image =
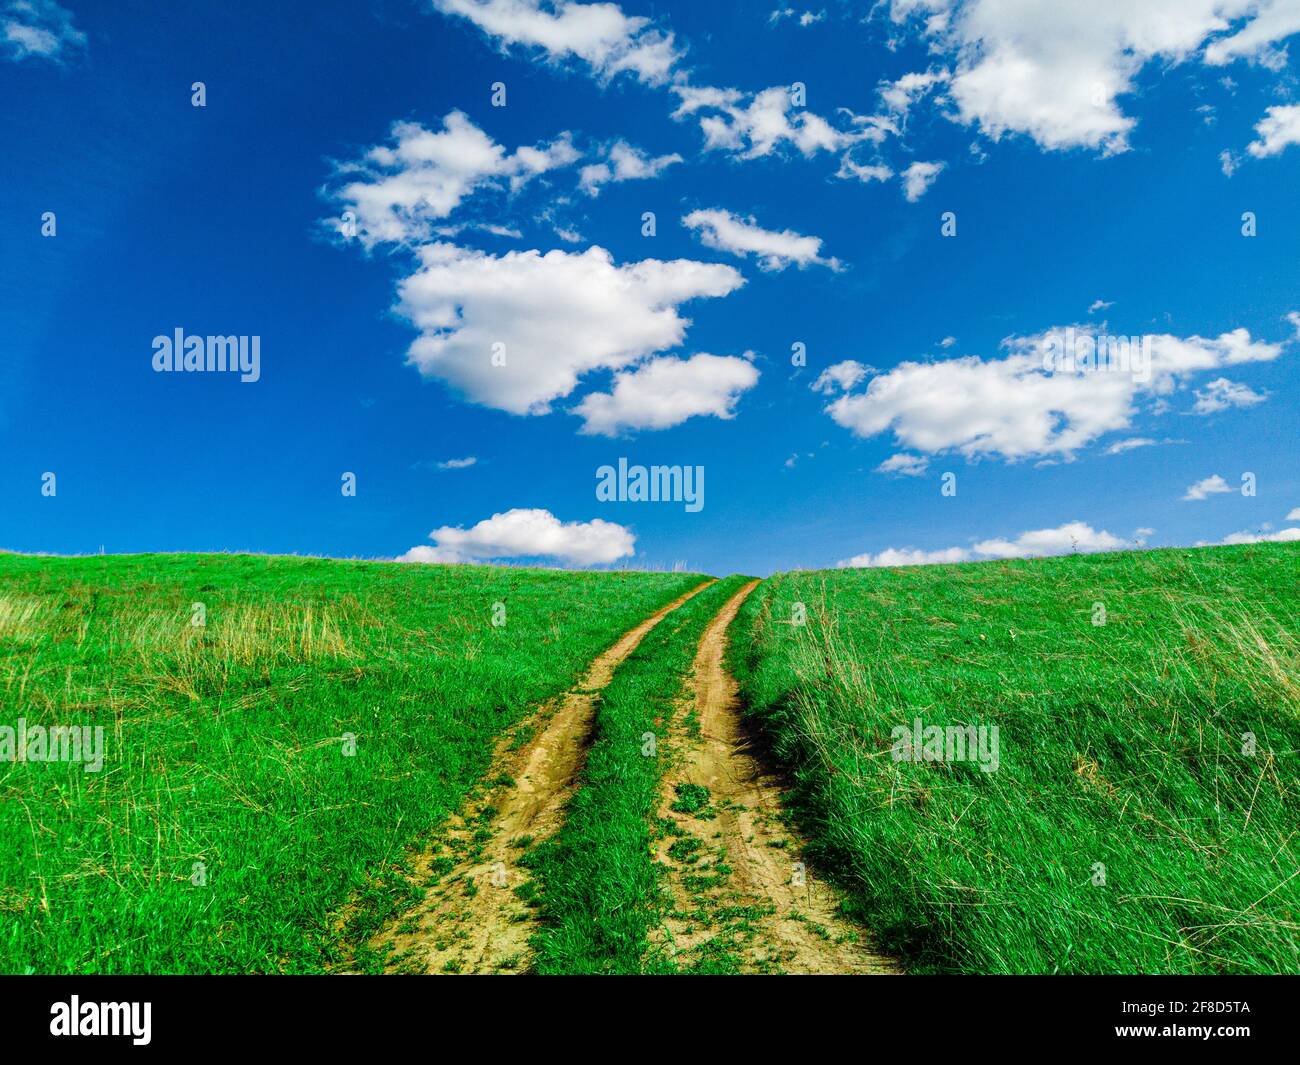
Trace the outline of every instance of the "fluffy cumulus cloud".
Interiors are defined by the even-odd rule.
[[[895,24],[928,40],[932,51],[952,66],[946,92],[960,123],[977,126],[995,140],[1008,132],[1027,134],[1047,150],[1083,147],[1112,152],[1124,150],[1136,121],[1122,110],[1119,98],[1134,93],[1137,74],[1150,62],[1172,65],[1192,60],[1219,66],[1240,58],[1277,66],[1278,42],[1300,30],[1300,7],[1292,0],[1131,0],[1097,3],[1043,3],[1038,0],[892,0],[890,11]]]
[[[1068,457],[1104,434],[1129,428],[1143,399],[1155,404],[1182,387],[1194,374],[1223,367],[1276,359],[1284,346],[1253,340],[1245,329],[1237,329],[1215,338],[1150,336],[1148,373],[1054,364],[1048,369],[1043,355],[1049,342],[1061,344],[1067,330],[1005,340],[1006,356],[995,360],[973,356],[928,362],[905,362],[870,379],[865,389],[856,387],[867,376],[853,363],[837,364],[812,386],[823,393],[839,393],[825,408],[834,421],[862,438],[892,430],[898,445],[927,453],[956,451],[969,458],[987,455],[1013,460],[1029,457]]]
[[[839,562],[839,568],[866,568],[891,567],[958,563],[973,560],[968,548],[952,547],[930,551],[911,548],[888,548],[878,553],[864,553]]]
[[[1293,542],[1300,541],[1300,528],[1290,527],[1279,530],[1255,532],[1247,531],[1242,531],[1230,534],[1218,542],[1224,545],[1239,545],[1269,542]],[[1197,546],[1206,546],[1203,541]]]
[[[656,177],[669,166],[683,161],[679,154],[673,153],[651,158],[638,148],[620,140],[609,148],[606,160],[583,167],[579,173],[580,187],[594,198],[605,184],[652,178]]]
[[[1257,159],[1277,155],[1290,145],[1300,143],[1300,105],[1269,106],[1266,110],[1265,117],[1254,127],[1257,138],[1246,147],[1249,153]]]
[[[918,162],[911,163],[902,173],[903,187],[906,200],[913,203],[918,201],[928,190],[944,169],[946,164],[939,162]]]
[[[838,391],[849,391],[875,371],[870,367],[855,360],[844,360],[829,367],[821,373],[811,387],[814,391],[827,395],[833,394]]]
[[[595,246],[582,253],[525,251],[496,256],[442,242],[419,248],[419,269],[400,283],[398,310],[422,331],[409,350],[409,361],[427,376],[441,379],[476,403],[517,414],[547,414],[553,401],[571,394],[582,375],[598,369],[620,370],[652,354],[681,344],[688,322],[679,311],[680,304],[696,298],[724,296],[742,286],[743,278],[732,267],[684,260],[648,260],[617,266],[608,251]]]
[[[695,84],[670,31],[658,28],[644,17],[627,15],[616,3],[583,3],[576,0],[429,0],[436,11],[469,20],[504,49],[514,46],[530,49],[552,63],[578,62],[602,82],[628,71],[646,84],[667,87],[678,99],[673,118],[696,121],[704,137],[705,150],[723,150],[749,160],[789,149],[808,159],[823,151],[842,155],[838,177],[866,182],[888,180],[894,172],[880,160],[863,160],[850,154],[859,146],[876,147],[899,130],[895,114],[859,115],[841,106],[832,120],[806,108],[793,86],[776,86],[754,92],[733,88]],[[623,160],[625,177],[619,178],[619,159],[593,163],[584,170],[583,187],[593,195],[608,181],[655,174],[637,172],[653,161],[628,153]],[[905,97],[918,97],[947,76],[942,73],[909,75],[881,92],[887,107]],[[806,27],[824,19],[826,13],[779,8],[772,13],[773,25],[789,18]]]
[[[757,383],[759,374],[751,362],[744,358],[699,353],[687,359],[672,357],[654,358],[634,369],[616,374],[610,393],[589,393],[574,410],[584,421],[581,432],[585,434],[613,436],[630,430],[670,428],[696,416],[713,416],[724,419],[732,419],[739,397]]]
[[[969,548],[951,547],[929,551],[907,548],[890,548],[875,554],[865,553],[840,562],[841,567],[883,567],[953,563],[972,561],[1050,556],[1072,553],[1086,553],[1121,550],[1131,546],[1117,536],[1079,521],[1072,521],[1055,528],[1027,531],[1012,539],[992,539],[979,542]]]
[[[85,34],[76,28],[71,13],[53,0],[7,0],[0,4],[0,53],[11,60],[22,60],[30,57],[60,62],[67,52],[83,47],[86,42]]]
[[[581,3],[574,0],[431,0],[434,10],[468,20],[503,48],[518,47],[535,52],[556,63],[577,62],[586,65],[593,74],[604,81],[626,72],[648,85],[659,85],[667,79],[680,58],[672,33],[656,29],[648,18],[626,15],[617,3]]]
[[[1221,475],[1215,474],[1203,479],[1188,487],[1184,496],[1182,497],[1184,501],[1204,501],[1212,495],[1230,493],[1232,489]]]
[[[1226,3],[1222,5],[1229,18],[1245,17],[1238,25],[1237,31],[1219,37],[1207,45],[1204,52],[1205,61],[1212,66],[1222,66],[1239,59],[1245,59],[1274,69],[1284,61],[1284,50],[1277,43],[1300,31],[1300,4],[1293,0],[1254,0],[1250,4]]]
[[[400,557],[398,561],[426,563],[460,563],[518,559],[547,559],[580,566],[607,564],[634,555],[635,537],[626,527],[599,519],[588,522],[562,522],[547,510],[515,508],[480,521],[470,528],[443,526],[429,533],[434,546],[423,545],[414,547]]]
[[[1087,553],[1120,550],[1129,545],[1109,532],[1096,530],[1083,522],[1073,521],[1056,528],[1024,532],[1013,540],[993,539],[974,544],[974,553],[981,557],[1002,559],[1047,556],[1071,553]]]
[[[399,243],[421,242],[432,237],[434,223],[448,217],[472,193],[487,186],[507,184],[516,191],[538,174],[573,164],[580,156],[567,132],[545,145],[508,152],[460,111],[452,111],[444,118],[442,130],[431,130],[417,123],[401,122],[392,127],[391,143],[371,148],[359,162],[341,165],[336,172],[337,183],[325,192],[350,218],[341,215],[331,223],[342,236],[355,235],[368,248],[380,242]]]
[[[801,268],[816,264],[838,270],[842,266],[837,259],[820,257],[822,239],[803,235],[790,230],[774,231],[761,228],[753,217],[743,218],[723,209],[694,210],[682,219],[684,225],[695,232],[706,246],[741,257],[756,256],[761,268],[766,271],[780,271],[793,264]]]
[[[1253,406],[1264,401],[1268,395],[1255,392],[1248,386],[1222,377],[1209,382],[1204,388],[1196,390],[1196,402],[1193,409],[1194,413],[1204,415],[1215,413],[1233,408]]]
[[[877,472],[905,476],[921,476],[927,471],[930,461],[928,457],[904,453],[897,453],[884,461],[876,468]]]

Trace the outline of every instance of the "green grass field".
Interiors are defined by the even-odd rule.
[[[849,888],[856,912],[913,971],[984,973],[1295,973],[1300,965],[1300,545],[1263,545],[920,568],[791,573],[768,579],[742,610],[732,660],[746,698],[794,776],[801,814],[825,869]],[[919,719],[926,725],[999,726],[1000,766],[987,774],[972,762],[894,760],[892,730]]]
[[[878,944],[914,973],[1268,973],[1300,970],[1300,545],[1265,544],[934,567],[784,573],[768,579],[747,600],[732,630],[730,663],[770,757],[788,768],[792,800],[818,870],[846,891],[846,906]],[[323,972],[346,968],[423,890],[401,874],[435,828],[485,786],[496,738],[583,675],[592,659],[657,608],[699,584],[698,575],[425,566],[247,556],[153,555],[70,559],[0,556],[0,726],[101,725],[107,738],[101,772],[73,763],[0,761],[0,973]],[[536,972],[678,972],[654,943],[668,900],[654,850],[678,748],[696,734],[681,699],[702,631],[744,580],[731,576],[698,593],[649,632],[601,692],[580,778],[558,834],[528,844]],[[997,726],[997,767],[946,753],[937,761],[897,760],[895,729]],[[723,926],[691,969],[740,971]]]
[[[560,572],[508,568],[419,566],[270,557],[169,555],[71,559],[0,556],[0,725],[103,725],[107,757],[98,774],[71,763],[0,762],[0,972],[317,972],[339,961],[337,909],[352,901],[352,927],[372,927],[402,901],[379,893],[351,899],[370,873],[452,811],[488,763],[493,737],[531,707],[571,685],[592,658],[646,615],[700,581],[691,575]],[[196,603],[204,604],[206,625],[196,627]]]

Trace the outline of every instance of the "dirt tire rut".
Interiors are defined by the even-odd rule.
[[[757,757],[741,719],[738,685],[724,666],[728,629],[745,599],[760,582],[754,580],[731,598],[705,629],[693,667],[694,724],[676,733],[686,750],[668,778],[660,811],[661,823],[672,826],[656,847],[660,862],[667,866],[673,906],[656,938],[656,946],[683,968],[717,966],[749,972],[888,974],[901,971],[894,961],[872,949],[862,929],[840,914],[841,893],[819,879],[801,862],[802,842],[795,833],[783,801],[783,784]],[[702,798],[699,788],[707,789],[707,805],[691,810]]]
[[[663,618],[715,582],[707,580],[646,618],[593,661],[579,685],[543,708],[501,740],[485,778],[490,784],[482,799],[448,821],[415,864],[416,883],[438,882],[429,887],[421,903],[381,931],[369,944],[386,955],[385,968],[391,972],[436,973],[524,972],[530,967],[530,939],[536,929],[532,879],[520,862],[527,844],[544,841],[558,829],[584,763],[599,693],[610,681],[616,668]]]

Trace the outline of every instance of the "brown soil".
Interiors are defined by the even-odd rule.
[[[728,627],[757,582],[742,587],[711,622],[703,636],[694,665],[694,722],[676,732],[685,754],[668,778],[670,785],[696,784],[708,789],[708,805],[691,813],[672,809],[684,805],[674,787],[667,787],[659,813],[673,827],[658,841],[658,859],[670,869],[667,878],[674,906],[656,937],[656,947],[683,968],[718,966],[748,972],[887,974],[901,972],[895,961],[871,949],[860,928],[840,914],[841,895],[802,863],[803,841],[796,836],[782,801],[782,782],[757,757],[741,720],[737,684],[724,667]]]
[[[420,904],[376,935],[370,946],[387,953],[388,971],[428,973],[482,973],[527,971],[530,959],[529,941],[536,928],[530,875],[518,862],[530,844],[547,839],[558,828],[584,762],[597,697],[618,666],[662,618],[714,582],[708,580],[644,620],[593,661],[579,687],[544,708],[499,743],[485,781],[510,780],[514,783],[491,788],[481,803],[450,819],[424,854],[414,864],[417,883],[426,883],[442,871]],[[439,868],[452,861],[450,871]]]

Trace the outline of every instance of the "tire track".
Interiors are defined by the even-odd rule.
[[[665,616],[715,582],[709,579],[650,615],[594,660],[579,685],[545,707],[499,742],[486,777],[490,787],[482,801],[450,818],[415,864],[416,883],[429,886],[422,901],[372,939],[370,946],[384,954],[386,971],[425,973],[482,973],[527,971],[530,960],[530,940],[536,928],[533,882],[525,864],[527,848],[550,837],[558,828],[584,762],[597,699],[618,666]]]
[[[669,828],[657,845],[658,860],[670,869],[667,878],[673,904],[653,945],[680,967],[755,972],[888,974],[901,972],[894,960],[871,949],[861,929],[840,914],[841,895],[832,885],[816,880],[801,858],[804,842],[795,834],[782,799],[782,783],[758,759],[742,724],[737,683],[725,669],[727,631],[743,602],[759,583],[756,579],[731,598],[705,630],[695,661],[693,685],[695,729],[680,729],[678,739],[687,748],[659,809],[661,823]]]

